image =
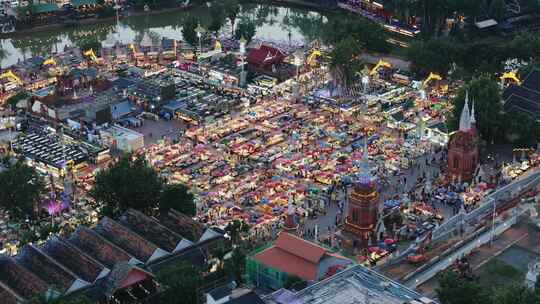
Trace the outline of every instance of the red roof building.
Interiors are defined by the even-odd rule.
[[[259,48],[255,49],[255,48],[249,50],[247,58],[248,63],[253,66],[260,69],[271,70],[273,65],[277,65],[282,63],[287,56],[284,52],[276,48],[263,44],[261,44]]]
[[[298,277],[307,282],[317,281],[321,279],[326,275],[327,271],[333,267],[347,265],[351,263],[348,259],[332,253],[326,249],[313,243],[307,241],[289,233],[282,232],[274,244],[270,247],[252,256],[248,261],[248,275],[251,281],[256,285],[266,284],[269,288],[279,289],[287,277]],[[257,277],[260,275],[266,275],[273,272],[273,278],[266,277],[263,281]],[[274,271],[267,271],[268,267]]]

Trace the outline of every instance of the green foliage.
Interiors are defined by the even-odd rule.
[[[182,264],[174,266],[168,267],[157,273],[157,277],[163,289],[160,295],[159,302],[161,303],[174,304],[190,304],[197,303],[198,291],[203,282],[200,271],[192,265],[186,264]]]
[[[301,290],[307,287],[307,282],[306,282],[300,278],[295,276],[288,276],[285,281],[283,287],[290,290]]]
[[[22,219],[27,215],[33,215],[36,206],[39,201],[41,193],[44,193],[44,183],[42,179],[34,169],[21,161],[17,161],[16,163],[8,166],[6,170],[0,172],[0,206],[10,212],[15,218]]]
[[[533,290],[517,283],[507,283],[496,286],[483,286],[474,280],[468,280],[461,278],[453,271],[445,271],[439,278],[439,283],[440,287],[436,290],[441,304],[532,304],[540,302],[540,295]]]
[[[230,258],[225,260],[224,268],[227,274],[232,278],[239,284],[244,283],[243,276],[245,270],[246,260],[246,256],[245,252],[242,248],[238,247],[232,251]]]
[[[248,44],[253,38],[255,36],[256,30],[254,23],[250,21],[241,21],[243,22],[239,23],[235,31],[235,39],[240,40],[243,36],[246,40]]]
[[[449,121],[450,128],[454,130],[458,128],[459,120],[464,104],[466,90],[469,90],[469,101],[471,104],[474,100],[476,121],[477,128],[482,138],[489,141],[495,140],[499,140],[504,132],[500,119],[502,114],[502,109],[500,91],[498,82],[485,75],[471,81],[463,88],[459,92],[454,101],[454,109],[452,117]],[[469,104],[470,108],[473,105]]]
[[[165,185],[163,192],[161,194],[159,205],[161,211],[165,211],[169,209],[173,209],[189,216],[194,216],[196,213],[196,207],[194,201],[194,196],[189,192],[187,187],[181,184],[172,184],[168,185]]]
[[[15,108],[18,102],[27,98],[30,96],[27,91],[21,91],[7,99],[6,103],[13,108]]]
[[[158,202],[163,186],[163,181],[154,169],[150,167],[145,159],[140,157],[133,160],[131,155],[124,155],[120,160],[105,170],[98,172],[95,179],[95,183],[89,194],[97,203],[103,206],[102,211],[102,215],[116,217],[128,208],[132,208],[143,212],[147,214],[153,214],[158,206]]]
[[[321,35],[322,40],[327,44],[336,45],[345,40],[350,38],[355,40],[364,47],[370,51],[387,52],[390,50],[390,46],[386,40],[389,34],[378,24],[361,18],[345,18],[342,16],[331,16],[326,23],[322,24]]]
[[[439,281],[440,286],[436,291],[441,302],[441,304],[487,304],[487,297],[485,296],[483,288],[475,281],[469,281],[458,277],[456,273],[452,271],[446,271],[440,276]]]
[[[233,220],[232,222],[228,222],[230,223],[225,227],[225,231],[229,234],[233,243],[233,244],[237,244],[241,241],[240,240],[241,233],[247,232],[249,229],[248,225],[243,222],[244,221],[238,220]]]
[[[332,75],[338,86],[345,90],[349,89],[352,85],[356,72],[360,71],[361,63],[358,58],[361,48],[360,44],[353,38],[348,38],[339,42],[334,48],[330,54],[330,70]]]
[[[106,6],[102,6],[98,8],[97,14],[98,18],[109,18],[115,16],[116,13],[112,5],[106,5]]]
[[[440,74],[446,74],[449,70],[454,59],[457,51],[454,44],[449,39],[431,39],[433,40],[426,41],[418,40],[412,43],[410,47],[406,49],[406,55],[408,60],[412,62],[415,68],[423,72],[436,72]]]
[[[229,18],[231,25],[231,29],[233,30],[233,34],[234,36],[234,32],[235,22],[237,17],[240,11],[240,5],[238,1],[239,0],[224,0],[223,3],[225,15]]]
[[[211,18],[210,24],[208,29],[210,29],[208,30],[217,34],[219,31],[223,26],[225,22],[226,17],[224,7],[216,2],[214,2],[210,8],[209,10]]]
[[[197,33],[195,31],[199,23],[197,19],[193,16],[189,16],[191,17],[186,18],[183,24],[182,31],[182,33],[184,41],[188,42],[190,45],[195,46],[197,45],[198,41]]]

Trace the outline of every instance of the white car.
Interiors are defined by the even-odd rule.
[[[19,4],[19,1],[18,1],[14,0],[16,1],[11,1],[10,4],[11,8],[15,8],[19,6],[20,2]]]

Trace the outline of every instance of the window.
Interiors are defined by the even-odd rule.
[[[453,162],[453,167],[456,169],[460,168],[459,167],[459,159],[456,157],[454,157]]]

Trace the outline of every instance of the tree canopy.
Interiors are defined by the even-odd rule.
[[[190,193],[188,188],[184,185],[180,184],[169,184],[164,186],[159,202],[159,206],[161,211],[165,211],[169,209],[173,209],[189,216],[194,216],[196,213],[196,206],[195,206],[193,194]]]
[[[44,192],[44,181],[35,170],[21,161],[18,161],[13,164],[8,164],[6,169],[0,172],[0,206],[9,211],[12,216],[21,219],[26,216],[32,216],[40,199],[40,195]]]
[[[165,212],[170,209],[176,210],[189,216],[195,215],[196,211],[193,194],[191,194],[186,186],[181,184],[165,184],[165,180],[159,176],[157,172],[150,166],[144,158],[140,157],[135,158],[131,155],[127,154],[122,157],[115,163],[105,170],[98,172],[95,179],[95,183],[89,194],[101,208],[101,215],[105,215],[111,217],[116,217],[129,208],[135,209],[149,215],[153,215],[158,211]]]
[[[502,108],[500,90],[498,82],[486,75],[483,75],[478,78],[473,79],[463,88],[459,92],[454,101],[454,108],[452,116],[449,122],[451,129],[457,129],[459,124],[459,120],[464,104],[466,92],[469,91],[469,108],[474,101],[476,122],[477,129],[483,139],[490,141],[499,139],[504,132],[500,120],[502,113]]]
[[[158,206],[158,202],[163,186],[163,181],[154,169],[150,167],[145,159],[141,157],[133,159],[131,155],[124,155],[120,160],[109,167],[108,169],[98,172],[95,178],[95,183],[89,194],[95,201],[103,206],[102,214],[114,217],[120,214],[128,208],[133,208],[151,215]]]
[[[510,282],[503,285],[495,286],[483,286],[476,280],[468,280],[460,277],[454,272],[449,270],[442,273],[439,279],[440,287],[436,289],[441,304],[530,304],[539,303],[540,299],[540,293],[539,293],[520,284]]]
[[[158,279],[163,288],[163,290],[160,296],[160,303],[175,304],[188,304],[197,303],[198,291],[202,284],[202,279],[201,272],[191,264],[181,264],[175,266],[167,267],[157,274]]]
[[[193,16],[190,16],[184,20],[182,28],[182,33],[183,39],[191,45],[196,46],[198,41],[197,37],[197,33],[195,31],[199,23],[197,19]]]
[[[225,0],[223,3],[225,13],[227,17],[230,20],[232,33],[234,36],[235,22],[237,17],[240,11],[240,5],[238,0]]]
[[[330,54],[330,71],[337,87],[341,89],[345,94],[352,87],[356,72],[360,71],[361,65],[359,58],[361,48],[360,44],[353,38],[348,38],[339,42],[334,48]]]
[[[239,40],[243,37],[247,42],[248,43],[252,40],[255,35],[256,31],[256,29],[254,23],[250,21],[243,21],[238,24],[238,25],[235,31],[235,39]]]

